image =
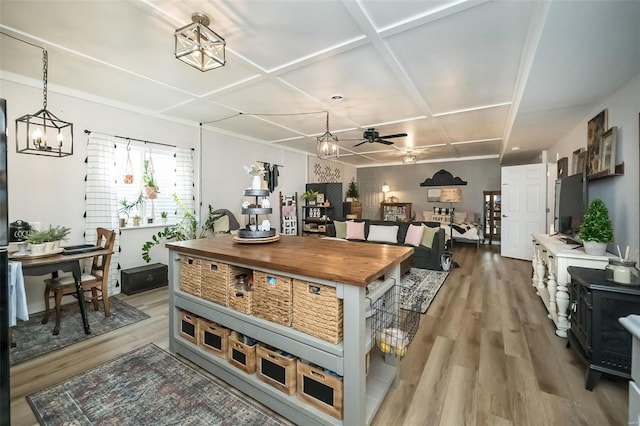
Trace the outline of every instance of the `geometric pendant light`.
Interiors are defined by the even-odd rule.
[[[337,159],[339,156],[339,151],[338,138],[331,134],[329,130],[329,114],[330,113],[326,112],[326,130],[324,134],[318,137],[317,136],[316,151],[317,157],[324,160]]]
[[[225,50],[226,43],[224,39],[208,27],[210,22],[208,16],[202,13],[192,13],[192,23],[176,30],[174,34],[175,44],[175,57],[184,62],[203,72],[226,65]]]
[[[43,109],[34,114],[27,114],[16,119],[16,152],[20,153],[49,156],[60,157],[68,156],[73,154],[73,124],[60,119],[47,110],[47,88],[48,66],[48,53],[43,48]]]

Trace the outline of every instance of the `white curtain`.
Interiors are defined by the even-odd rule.
[[[116,231],[116,239],[109,272],[109,285],[108,290],[110,296],[120,293],[120,287],[116,287],[118,275],[117,267],[119,259],[120,235],[118,224],[118,210],[116,189],[115,185],[116,179],[114,170],[115,160],[115,140],[106,136],[89,136],[88,143],[86,189],[86,201],[85,242],[93,245],[97,240],[97,226]]]

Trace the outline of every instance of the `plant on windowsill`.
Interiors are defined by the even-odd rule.
[[[159,189],[155,181],[153,168],[149,160],[144,160],[144,166],[142,178],[144,186],[143,186],[146,199],[156,199]]]
[[[119,201],[120,208],[118,209],[118,213],[125,216],[119,218],[119,227],[121,228],[125,227],[127,222],[128,222],[129,216],[132,210],[136,208],[141,206],[144,202],[143,194],[140,192],[136,199],[129,203],[125,198]]]
[[[140,224],[141,218],[140,216],[136,214],[133,218],[133,226],[139,226]]]
[[[183,214],[182,220],[179,223],[166,227],[153,236],[151,240],[144,243],[142,247],[142,258],[148,263],[151,259],[149,251],[155,246],[161,243],[162,240],[173,240],[178,241],[191,240],[205,237],[208,231],[215,233],[214,225],[215,221],[224,215],[224,213],[213,213],[213,208],[209,204],[209,213],[207,219],[203,225],[201,230],[198,229],[198,221],[193,211],[186,208],[176,194],[171,194],[178,207],[182,210]]]
[[[346,197],[347,197],[346,201],[356,201],[359,197],[359,192],[357,184],[353,178],[352,181],[349,183],[348,188],[346,192]]]
[[[583,243],[585,252],[591,255],[605,255],[607,244],[613,241],[613,231],[611,221],[608,214],[608,209],[602,200],[598,199],[594,199],[589,204],[587,211],[584,216],[583,221],[580,227],[579,235]]]
[[[168,216],[168,212],[162,210],[160,214],[162,223],[165,224],[167,223]]]

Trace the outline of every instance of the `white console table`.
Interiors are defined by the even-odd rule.
[[[629,383],[629,425],[640,424],[640,389],[638,385],[640,384],[640,315],[629,315],[618,320],[632,335],[632,354],[631,375],[631,379]]]
[[[541,298],[549,313],[548,317],[556,324],[556,335],[566,338],[570,324],[568,320],[569,296],[569,286],[571,281],[567,270],[568,266],[574,266],[598,269],[604,269],[612,255],[599,256],[589,255],[585,253],[583,248],[563,242],[561,235],[552,236],[545,234],[533,234],[533,257],[532,264],[533,272],[532,285],[537,288],[537,293]]]

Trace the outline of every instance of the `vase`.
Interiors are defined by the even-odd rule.
[[[261,189],[262,185],[262,180],[260,176],[252,176],[251,183],[251,189]]]
[[[156,199],[157,197],[157,187],[145,186],[144,185],[144,190],[146,198],[151,199]]]
[[[31,255],[41,255],[45,253],[45,243],[41,243],[39,244],[31,244],[30,247]]]
[[[605,254],[607,245],[608,244],[594,241],[583,241],[584,250],[586,254],[593,255],[603,256]]]

